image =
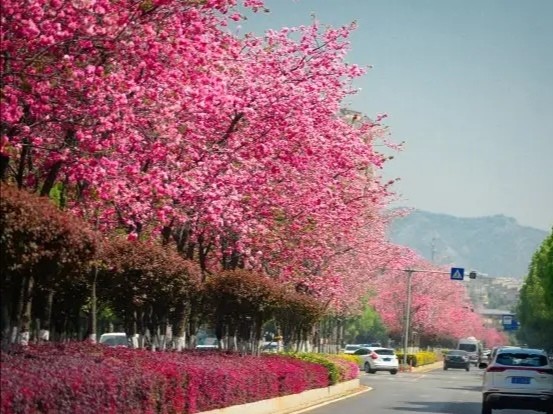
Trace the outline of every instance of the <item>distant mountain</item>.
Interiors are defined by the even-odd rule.
[[[472,218],[463,218],[442,214],[438,214],[414,209],[408,216],[396,219],[392,224],[390,230],[390,238],[394,243],[410,247],[427,259],[439,264],[452,264],[469,269],[474,269],[492,276],[498,276],[522,278],[526,275],[533,254],[546,237],[548,233],[542,230],[519,225],[515,219],[501,215]]]

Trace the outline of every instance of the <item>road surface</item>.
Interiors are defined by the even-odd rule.
[[[451,369],[445,372],[441,369],[419,374],[415,373],[399,373],[393,376],[385,372],[380,372],[376,374],[361,374],[361,384],[373,387],[371,391],[349,398],[319,407],[308,412],[310,414],[400,414],[427,413],[462,414],[481,414],[481,395],[482,371],[474,367],[469,373],[463,370]],[[497,410],[496,414],[537,414],[537,411],[505,410]]]

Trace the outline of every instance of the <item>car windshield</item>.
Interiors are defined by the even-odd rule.
[[[449,351],[447,355],[462,356],[466,356],[467,354],[467,352],[466,351],[458,350],[451,350],[453,351]]]
[[[379,355],[394,355],[394,350],[392,349],[376,349],[373,351]]]
[[[458,348],[460,349],[458,350],[463,350],[469,352],[476,352],[477,348],[476,344],[459,344]]]
[[[127,340],[126,336],[116,335],[112,335],[114,336],[104,336],[100,338],[100,343],[105,345],[114,346],[127,345]]]
[[[346,345],[345,350],[351,351],[356,350],[360,348],[360,346],[356,345]]]
[[[548,361],[546,356],[544,355],[528,353],[509,353],[507,352],[498,354],[496,361],[498,364],[512,366],[516,366],[525,367],[523,366],[532,367],[543,366],[548,365]]]

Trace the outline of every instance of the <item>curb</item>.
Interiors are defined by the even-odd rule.
[[[298,394],[293,394],[242,404],[225,407],[202,412],[197,414],[296,414],[308,411],[324,405],[357,395],[370,390],[372,388],[361,385],[359,376],[358,378],[340,383],[331,386],[303,391]]]

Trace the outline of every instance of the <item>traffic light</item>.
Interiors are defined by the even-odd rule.
[[[472,279],[476,279],[477,275],[477,272],[473,271],[472,270],[469,274],[469,278]]]

